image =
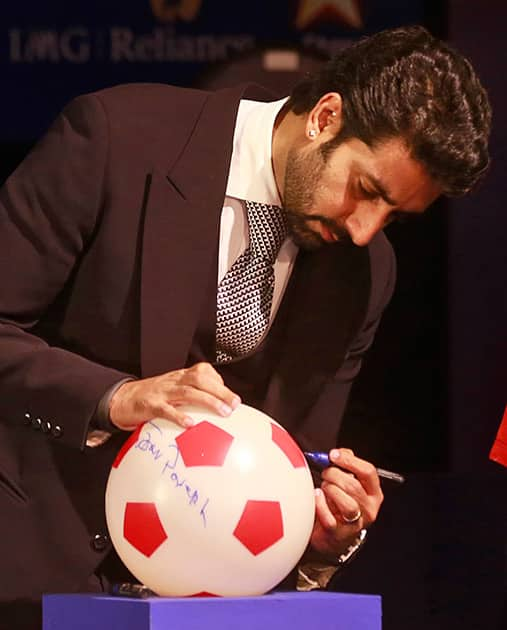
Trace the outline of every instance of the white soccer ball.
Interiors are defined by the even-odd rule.
[[[197,421],[196,425],[186,430],[167,420],[155,419],[140,426],[125,443],[113,464],[106,490],[106,518],[112,542],[120,558],[137,579],[159,595],[168,596],[214,595],[223,596],[251,596],[263,594],[278,584],[296,565],[308,544],[314,523],[315,505],[312,477],[303,454],[286,430],[264,413],[241,404],[227,419],[201,409],[185,407],[185,412]]]

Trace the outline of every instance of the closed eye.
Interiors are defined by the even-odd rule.
[[[373,189],[367,188],[365,187],[361,181],[362,180],[358,180],[358,189],[359,195],[363,198],[368,200],[372,200],[376,199],[380,196],[378,191]]]

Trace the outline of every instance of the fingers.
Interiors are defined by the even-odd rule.
[[[316,517],[321,527],[328,532],[333,532],[337,526],[337,519],[331,510],[328,504],[325,496],[323,492],[320,488],[317,488],[315,492],[315,499]]]
[[[315,489],[315,522],[311,538],[311,542],[312,548],[320,553],[335,559],[337,555],[346,550],[364,526],[361,518],[352,524],[348,525],[344,524],[342,517],[336,510],[336,508],[328,497],[327,492],[320,488]]]
[[[344,448],[332,449],[329,454],[330,461],[337,466],[353,474],[360,482],[368,494],[374,494],[381,490],[380,481],[376,469],[372,463],[355,456],[352,450]]]
[[[159,404],[153,404],[151,407],[151,413],[149,414],[149,418],[144,417],[138,424],[147,420],[151,420],[153,418],[161,418],[173,421],[184,428],[189,428],[195,424],[195,420],[181,410],[174,406],[163,401]]]
[[[323,480],[322,489],[334,514],[345,524],[356,523],[360,520],[360,525],[366,527],[372,524],[375,520],[383,500],[383,496],[378,475],[374,466],[370,463],[355,456],[350,449],[333,449],[330,454],[330,460],[337,465],[324,469],[321,475]],[[356,518],[360,512],[361,519]]]
[[[184,399],[182,404],[197,404],[212,408],[218,413],[224,416],[230,415],[235,408],[239,405],[241,401],[238,395],[226,387],[220,374],[208,363],[198,363],[190,368],[181,370],[180,383],[184,388]]]
[[[237,395],[224,385],[223,379],[211,365],[206,363],[200,363],[188,368],[169,372],[160,376],[124,383],[112,396],[109,409],[111,422],[123,430],[131,430],[141,423],[156,417],[169,419],[186,428],[195,424],[194,420],[178,407],[190,405],[206,408],[223,416],[229,416],[242,400]]]
[[[370,521],[366,512],[366,508],[361,507],[366,504],[366,500],[361,500],[352,496],[333,483],[323,481],[321,487],[322,491],[328,503],[329,510],[333,512],[337,520],[346,525],[358,524],[360,519],[363,526],[365,518]],[[366,515],[363,518],[363,509]]]

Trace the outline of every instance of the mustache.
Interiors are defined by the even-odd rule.
[[[320,215],[315,215],[306,217],[307,221],[317,221],[322,224],[331,232],[337,236],[341,238],[350,236],[347,230],[344,226],[339,224],[334,220],[324,216]]]
[[[317,214],[308,214],[289,209],[285,209],[289,222],[292,220],[300,226],[311,232],[315,232],[311,227],[311,222],[317,222],[322,224],[332,233],[337,236],[340,242],[347,241],[352,242],[351,236],[345,227],[334,220],[326,216]]]

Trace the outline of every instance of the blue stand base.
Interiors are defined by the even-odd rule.
[[[46,595],[43,600],[43,630],[239,630],[268,630],[272,628],[279,630],[311,630],[320,626],[328,630],[381,630],[381,600],[380,596],[317,592],[303,593],[285,592],[256,597],[230,598],[159,598],[137,599],[99,595]]]

